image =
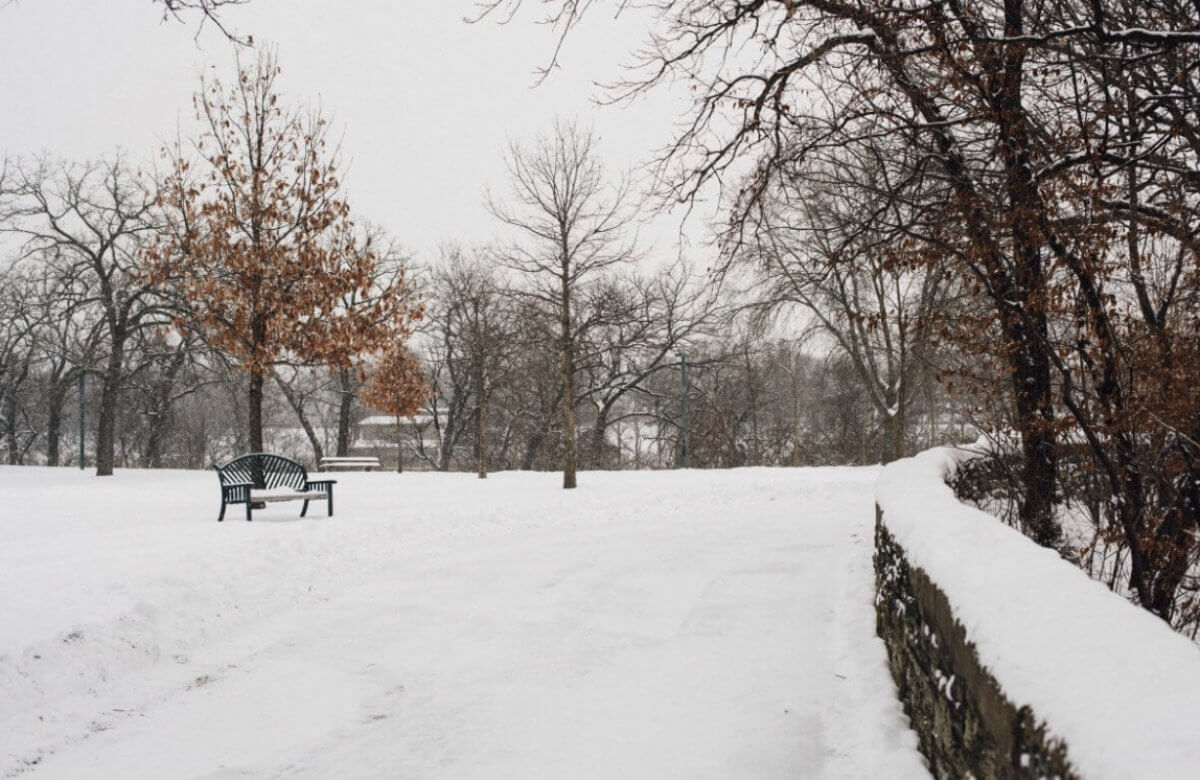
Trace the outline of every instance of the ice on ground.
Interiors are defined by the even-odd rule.
[[[0,468],[5,508],[0,527],[0,776],[42,777],[537,778],[754,778],[928,776],[894,693],[873,615],[871,469],[769,470],[657,473],[584,473],[577,491],[561,491],[557,474],[505,473],[483,481],[461,474],[338,474],[334,519],[316,505],[300,520],[298,504],[272,504],[246,523],[236,511],[217,524],[218,482],[212,473],[126,471],[104,480],[66,470]]]

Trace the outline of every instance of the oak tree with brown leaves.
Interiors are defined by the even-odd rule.
[[[356,357],[382,351],[407,336],[409,324],[421,315],[405,276],[394,276],[385,290],[376,289],[380,257],[370,241],[361,242],[337,176],[338,160],[327,144],[328,123],[317,111],[283,107],[277,81],[280,71],[274,54],[267,52],[252,66],[239,65],[234,83],[205,77],[193,103],[204,130],[186,152],[182,143],[165,152],[170,166],[160,182],[158,201],[165,214],[165,227],[143,254],[144,273],[154,282],[176,286],[190,307],[190,316],[178,324],[199,329],[211,346],[229,355],[249,376],[249,445],[254,452],[263,450],[263,385],[282,361],[348,367]],[[346,307],[349,297],[360,303]]]
[[[420,361],[407,346],[401,344],[384,354],[377,367],[369,373],[360,397],[361,402],[368,407],[395,417],[397,424],[397,470],[402,472],[403,464],[401,417],[410,417],[418,413],[430,395],[429,385],[421,369]]]

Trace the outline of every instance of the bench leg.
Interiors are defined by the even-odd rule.
[[[301,517],[305,517],[310,502],[306,499],[303,503],[302,510],[300,514]]]
[[[222,500],[221,507],[218,519],[218,523],[223,521],[226,509],[226,504],[224,500]]]
[[[329,484],[328,488],[327,505],[327,516],[333,517],[333,486]]]
[[[246,522],[252,522],[252,510],[253,502],[247,501],[246,504]]]

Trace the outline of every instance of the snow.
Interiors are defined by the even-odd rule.
[[[990,670],[1015,706],[1029,705],[1053,734],[1065,739],[1070,759],[1082,776],[1095,779],[1141,777],[1194,778],[1200,763],[1200,745],[1194,729],[1200,718],[1200,648],[1145,611],[1120,598],[1076,568],[985,513],[957,502],[944,479],[969,452],[941,447],[887,466],[880,477],[876,493],[886,527],[909,557],[944,592],[984,666]]]
[[[319,490],[315,489],[304,491],[288,487],[264,489],[253,489],[249,492],[253,500],[290,499],[305,495],[326,495]],[[335,476],[314,474],[309,476],[309,480],[331,479],[336,480]]]
[[[578,491],[561,491],[558,473],[504,473],[482,481],[464,474],[339,473],[334,519],[315,506],[300,520],[298,504],[272,504],[248,524],[236,513],[217,524],[218,482],[212,472],[126,471],[104,480],[66,469],[0,468],[5,507],[0,534],[0,777],[226,778],[260,776],[299,778],[643,777],[668,778],[927,777],[893,689],[882,643],[874,634],[870,469],[583,473]]]

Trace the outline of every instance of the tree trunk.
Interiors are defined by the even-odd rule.
[[[892,404],[890,408],[884,411],[884,434],[885,438],[882,456],[882,462],[886,464],[904,457],[905,449],[906,418],[905,409],[906,404],[902,398],[896,396],[895,400],[890,399]]]
[[[544,436],[541,432],[537,432],[530,436],[527,441],[522,461],[521,470],[532,471],[537,458],[543,445]]]
[[[477,452],[477,475],[479,479],[486,479],[488,475],[487,458],[487,440],[486,433],[487,415],[486,396],[484,390],[484,380],[481,361],[477,361],[476,382],[478,405],[476,438]]]
[[[60,466],[61,457],[62,417],[68,391],[78,379],[69,375],[65,377],[60,375],[51,385],[46,401],[46,411],[47,417],[46,430],[47,466]]]
[[[142,455],[142,463],[145,468],[159,469],[163,467],[164,444],[174,422],[173,407],[173,396],[177,380],[187,362],[188,354],[186,345],[182,343],[172,356],[163,373],[152,385],[153,392],[150,397],[151,408],[145,413],[149,424],[146,442]]]
[[[303,399],[293,391],[277,374],[276,383],[280,388],[289,404],[293,408],[314,452],[315,463],[319,465],[323,457],[323,446],[312,425],[303,406]]]
[[[19,465],[20,459],[20,449],[16,431],[17,427],[17,415],[18,409],[16,387],[12,386],[5,394],[3,412],[6,423],[5,438],[7,453],[7,465]]]
[[[55,399],[55,394],[52,394],[48,402],[47,417],[47,466],[60,466],[60,447],[63,399]]]
[[[148,414],[148,429],[145,447],[142,456],[142,463],[144,468],[158,469],[163,467],[164,443],[173,422],[173,418],[171,406],[171,392],[174,385],[166,384],[159,388],[159,396],[153,399],[154,407]]]
[[[792,467],[799,467],[801,464],[801,455],[802,423],[798,417],[793,420],[793,444],[791,454],[791,463]]]
[[[350,444],[353,406],[355,398],[352,370],[347,367],[338,368],[339,398],[337,438],[336,443],[336,457],[347,457]]]
[[[1022,477],[1023,498],[1018,517],[1028,534],[1041,545],[1054,548],[1061,540],[1061,533],[1053,514],[1057,461],[1056,438],[1053,427],[1050,369],[1048,358],[1041,353],[1046,335],[1044,317],[1041,317],[1042,333],[1035,336],[1020,326],[1013,341],[1016,345],[1010,360],[1022,450]]]
[[[441,432],[440,442],[436,467],[438,471],[449,471],[454,453],[457,448],[460,433],[462,429],[460,412],[453,407],[448,411],[446,423]]]
[[[248,445],[251,453],[259,453],[264,452],[262,411],[264,392],[264,374],[260,371],[251,370],[249,378],[248,405]]]
[[[103,381],[97,425],[95,458],[97,467],[96,476],[112,476],[115,463],[115,432],[118,391],[117,383],[106,376]]]
[[[577,464],[574,371],[574,344],[571,332],[570,301],[570,284],[565,266],[562,278],[562,303],[560,315],[560,321],[562,345],[561,366],[561,379],[563,386],[562,408],[563,414],[563,489],[573,489],[577,487],[576,472]]]
[[[604,468],[607,464],[603,463],[605,436],[608,426],[607,418],[610,408],[606,405],[600,405],[597,411],[595,423],[592,429],[589,444],[589,457],[591,468],[599,469]]]
[[[510,421],[505,427],[504,431],[497,454],[497,458],[492,461],[499,463],[501,469],[512,469],[510,454],[515,435],[515,429]]]
[[[124,339],[123,335],[114,334],[113,341],[102,383],[97,427],[95,455],[97,476],[112,476],[115,464],[115,435],[117,411],[123,368],[123,359]]]
[[[167,414],[161,411],[154,414],[153,418],[150,422],[150,426],[143,455],[142,463],[144,468],[157,469],[162,468],[163,443],[167,426]]]
[[[396,418],[397,444],[397,473],[403,473],[403,430],[401,422],[401,418],[398,414]]]
[[[1021,47],[1008,47],[1004,52],[1003,75],[995,96],[999,130],[999,155],[1003,163],[1013,256],[1012,287],[1002,297],[1001,308],[1015,300],[1017,311],[1008,314],[1011,358],[1019,430],[1022,438],[1024,499],[1020,508],[1020,519],[1028,534],[1042,546],[1057,547],[1062,535],[1053,514],[1057,459],[1047,321],[1043,296],[1047,286],[1041,251],[1046,239],[1038,235],[1036,210],[1040,195],[1034,180],[1030,151],[1031,143],[1022,94],[1025,50]],[[1025,32],[1018,4],[1006,5],[1005,34],[1015,37]]]
[[[755,388],[755,379],[752,358],[749,344],[745,345],[744,353],[746,372],[746,385],[748,393],[750,423],[751,427],[751,444],[748,450],[748,461],[745,465],[762,466],[760,431],[758,407],[758,395]]]
[[[1159,560],[1160,570],[1152,582],[1151,605],[1154,612],[1170,623],[1176,615],[1176,610],[1180,607],[1179,590],[1193,562],[1188,554],[1194,543],[1190,536],[1199,524],[1197,515],[1200,511],[1200,467],[1193,462],[1190,467],[1181,469],[1182,474],[1174,481],[1180,488],[1164,521],[1156,531],[1155,551]]]

